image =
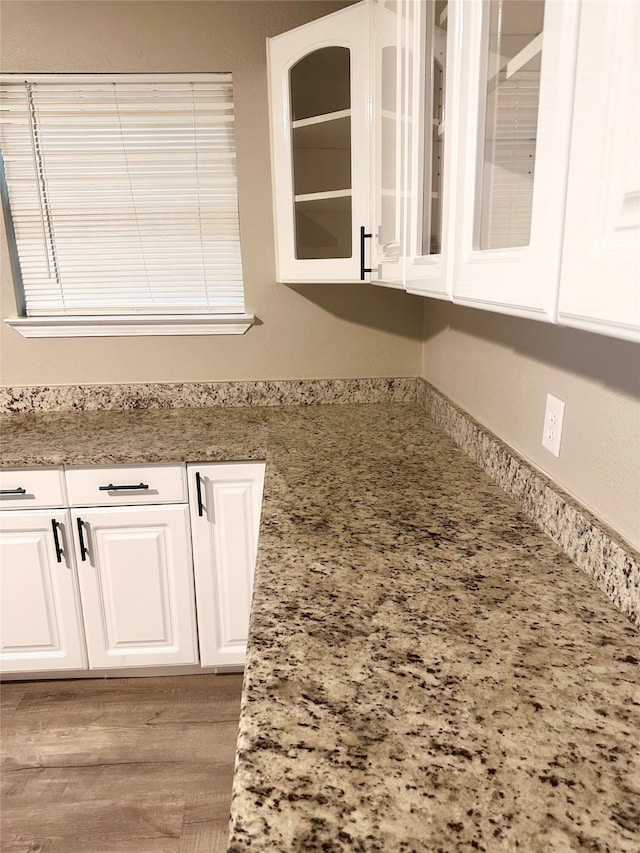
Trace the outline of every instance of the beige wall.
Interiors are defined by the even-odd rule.
[[[1,59],[3,72],[147,72],[232,71],[235,87],[240,216],[247,310],[257,315],[263,324],[249,330],[245,336],[26,340],[2,323],[1,385],[164,381],[391,376],[418,375],[420,367],[423,303],[419,298],[368,286],[301,286],[294,288],[275,283],[270,177],[265,49],[265,38],[342,7],[346,2],[283,2],[234,0],[230,2],[169,0],[94,2],[37,2],[4,0],[1,5],[2,23]],[[16,308],[7,257],[6,239],[2,228],[2,317],[15,316]]]
[[[537,466],[623,535],[634,546],[640,549],[640,346],[589,333],[430,300],[426,301],[423,376]],[[557,459],[541,446],[542,428],[547,393],[552,393],[566,402],[561,458]]]

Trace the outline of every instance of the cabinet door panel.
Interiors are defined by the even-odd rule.
[[[360,3],[267,40],[268,54],[272,176],[276,245],[277,279],[282,282],[328,282],[360,280],[360,227],[369,223],[368,84],[368,6]]]
[[[385,0],[375,0],[371,5],[371,58],[370,69],[373,119],[371,128],[372,196],[371,282],[388,286],[403,287],[403,265],[402,261],[405,200],[403,189],[403,146],[406,134],[404,100],[404,66],[406,55],[404,40],[404,24],[400,3]]]
[[[82,634],[82,623],[76,583],[73,551],[69,546],[71,525],[69,512],[50,511],[8,512],[0,517],[0,657],[2,671],[6,673],[87,668]],[[58,525],[57,532],[61,553],[58,561],[52,526],[54,519]]]
[[[77,519],[81,518],[82,534],[87,551],[85,560],[78,554],[79,578],[86,625],[89,661],[91,668],[130,667],[197,663],[193,585],[187,505],[150,507],[125,507],[118,509],[90,509],[74,510]]]
[[[559,308],[560,323],[633,340],[640,340],[640,177],[639,164],[640,138],[640,112],[638,89],[640,77],[640,5],[632,0],[614,3],[590,1],[581,6],[579,45]]]
[[[461,102],[461,54],[459,46],[462,38],[462,3],[439,0],[404,0],[408,50],[406,96],[409,138],[406,157],[407,228],[405,242],[405,286],[408,292],[451,300],[452,256],[455,235],[455,198],[460,138]]]
[[[208,666],[244,664],[249,622],[254,569],[256,560],[260,514],[264,477],[264,463],[238,463],[190,466],[189,485],[192,507],[192,524],[201,663]],[[196,471],[199,475],[202,515],[199,516]]]
[[[454,301],[495,311],[552,321],[556,319],[571,122],[577,36],[578,4],[562,0],[535,0],[526,4],[513,0],[463,3],[464,63],[461,108],[463,117],[460,172],[458,181],[453,289]]]

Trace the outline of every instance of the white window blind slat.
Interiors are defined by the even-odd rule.
[[[137,81],[129,79],[63,75],[39,76],[33,81],[11,77],[0,80],[0,143],[28,316],[79,314],[149,314],[245,313],[237,204],[232,75],[216,73],[206,77]]]

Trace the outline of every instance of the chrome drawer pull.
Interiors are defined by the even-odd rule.
[[[21,495],[26,494],[26,490],[21,487],[13,489],[4,489],[0,490],[0,495]]]
[[[104,486],[100,486],[99,489],[101,491],[107,491],[130,490],[149,490],[149,485],[142,483],[131,485],[117,485],[109,484]]]

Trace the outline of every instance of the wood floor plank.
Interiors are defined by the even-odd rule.
[[[20,681],[13,683],[8,683],[0,685],[0,720],[2,714],[16,709],[22,700],[29,687]]]
[[[206,723],[142,726],[77,726],[31,730],[24,726],[15,727],[2,738],[2,771],[23,768],[84,766],[100,766],[106,764],[165,764],[174,762],[203,763],[214,765],[225,765],[234,760],[238,721],[215,724]],[[206,739],[211,734],[211,740]]]
[[[184,806],[182,832],[180,840],[179,853],[224,853],[227,849],[229,826],[229,809],[231,788],[229,788],[229,796],[223,803],[219,798],[215,798],[205,795],[201,795],[187,799]]]
[[[8,810],[3,809],[2,853],[33,851],[40,853],[134,853],[178,853],[182,828],[184,804],[182,800],[138,800],[119,803],[116,812],[113,800],[86,802],[80,810],[76,805],[47,802],[38,806],[33,804],[16,806]]]
[[[204,723],[238,719],[242,679],[240,674],[214,676],[188,676],[155,678],[82,680],[35,683],[21,701],[21,715],[32,723],[38,722],[43,726],[57,725],[71,726],[77,723],[85,725],[98,724],[106,726],[144,722],[151,725],[157,722],[188,722],[192,720]]]
[[[5,803],[18,798],[24,803],[36,803],[46,800],[64,803],[82,803],[88,800],[109,798],[116,791],[126,789],[131,797],[144,796],[189,795],[202,791],[220,791],[220,797],[226,808],[230,799],[233,774],[233,766],[211,768],[205,763],[197,764],[172,762],[165,764],[122,764],[81,767],[77,766],[23,769],[14,771],[2,771],[2,792]]]
[[[35,682],[6,685],[0,744],[2,813],[1,853],[201,853],[225,853],[242,679],[240,675],[204,676]]]

